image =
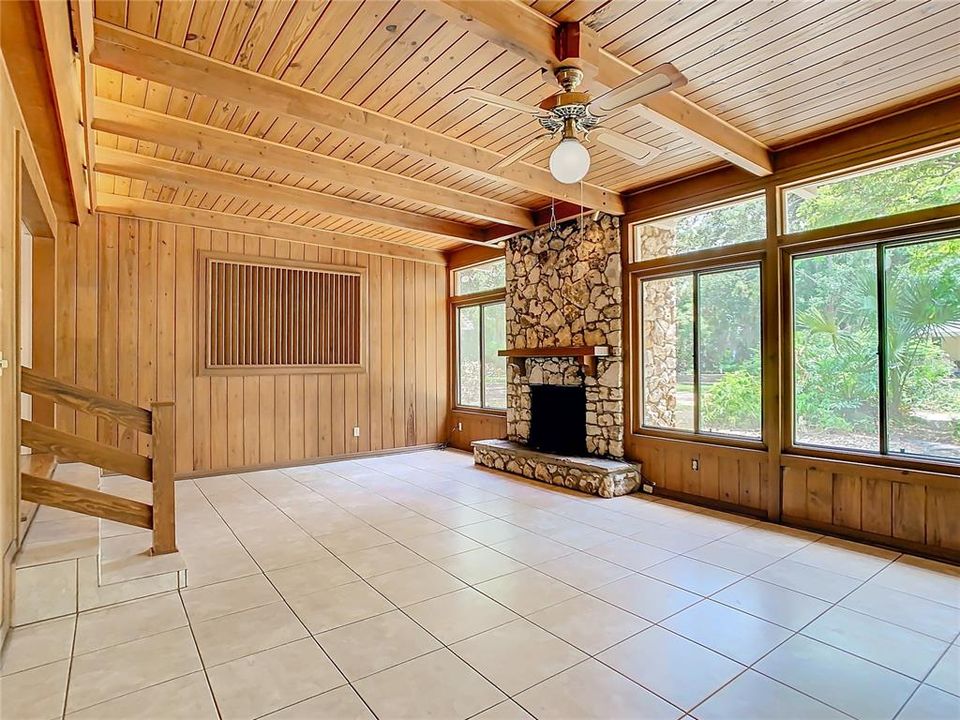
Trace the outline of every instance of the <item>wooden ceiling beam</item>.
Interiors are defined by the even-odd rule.
[[[95,88],[93,65],[89,59],[93,43],[94,0],[69,0],[71,26],[73,38],[77,51],[79,67],[79,82],[81,102],[81,113],[85,146],[85,164],[90,209],[96,206],[96,183],[93,176],[93,169],[95,162],[95,134],[92,129]]]
[[[148,110],[127,104],[97,97],[93,129],[126,137],[286,172],[300,174],[311,179],[340,184],[360,190],[417,202],[481,219],[521,228],[533,228],[533,212],[524,208],[343,160],[310,152],[302,149]]]
[[[552,70],[566,63],[560,54],[564,44],[561,24],[517,0],[490,2],[486,0],[423,0],[419,4],[426,10],[482,37],[535,63],[543,68]],[[675,92],[670,92],[652,97],[631,109],[650,121],[679,135],[755,175],[765,176],[774,172],[769,149],[760,142]],[[641,71],[599,47],[599,42],[589,39],[596,34],[583,24],[579,24],[580,45],[592,56],[587,58],[586,76],[590,79],[592,62],[596,62],[596,72],[592,84],[602,89],[617,87],[640,75]]]
[[[78,61],[74,54],[69,8],[66,3],[51,3],[39,2],[35,5],[43,39],[48,70],[55,99],[69,182],[73,198],[73,209],[78,218],[84,217],[92,207],[92,199],[86,163],[86,141],[82,107],[83,102]]]
[[[100,146],[97,151],[96,172],[149,182],[156,182],[180,189],[235,196],[257,202],[272,203],[390,226],[462,241],[485,242],[486,236],[484,228],[313,191],[307,189],[209,169],[185,163],[181,163]]]
[[[35,4],[24,2],[0,2],[0,41],[7,71],[28,138],[23,141],[29,144],[36,158],[36,166],[44,188],[57,219],[67,222],[78,222],[77,206],[61,138],[55,95],[46,61],[43,34]]]
[[[94,21],[95,39],[91,60],[96,64],[156,82],[251,107],[270,115],[278,115],[355,136],[416,157],[469,172],[477,176],[504,182],[528,191],[573,202],[580,202],[581,185],[558,183],[546,169],[518,162],[496,170],[491,169],[505,157],[498,153],[386,115],[254,72],[100,21]],[[619,193],[585,183],[582,188],[583,205],[615,214],[623,214],[623,204]]]
[[[261,236],[336,249],[353,251],[407,260],[444,265],[447,260],[442,252],[348,234],[323,230],[274,221],[260,219],[178,205],[103,193],[99,193],[96,211],[120,216],[180,224],[242,234]]]

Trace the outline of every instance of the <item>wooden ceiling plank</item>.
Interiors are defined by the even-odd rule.
[[[702,59],[687,58],[683,67],[688,76],[689,82],[685,89],[686,95],[695,101],[702,100],[700,92],[720,89],[729,84],[752,79],[753,83],[763,82],[763,72],[792,59],[809,47],[839,40],[836,33],[854,32],[865,23],[869,24],[872,18],[884,17],[897,2],[871,3],[868,7],[862,4],[837,4],[824,2],[811,6],[804,4],[791,4],[788,9],[794,13],[777,22],[764,23],[757,32],[719,53],[711,53],[709,47],[703,49]]]
[[[131,179],[142,180],[154,179],[169,185],[247,198],[254,201],[266,201],[295,206],[316,211],[453,238],[461,241],[482,240],[484,236],[482,228],[451,222],[322,194],[289,185],[284,185],[223,173],[192,165],[173,162],[105,148],[98,153],[96,170]]]
[[[328,2],[297,2],[284,22],[273,41],[257,66],[258,71],[272,77],[279,77],[289,64],[319,19],[327,8]]]
[[[450,210],[484,220],[529,228],[533,226],[533,218],[528,210],[402,176],[342,160],[313,154],[299,149],[226,130],[101,99],[97,103],[93,128],[196,152],[202,152],[258,167],[267,166],[280,171],[298,173],[311,178],[339,183],[370,192],[399,197]]]
[[[926,70],[919,68],[915,76],[907,75],[902,78],[902,84],[888,88],[888,99],[883,105],[888,109],[902,106],[912,100],[922,100],[924,96],[944,92],[956,95],[960,90],[956,80],[960,74],[960,63],[956,60],[947,65],[941,56],[934,59]],[[830,127],[843,126],[872,111],[875,115],[884,108],[878,106],[876,93],[868,88],[861,93],[853,95],[849,102],[831,107],[831,112],[821,121],[820,125]],[[815,124],[816,116],[810,117],[801,114],[797,122],[787,116],[777,128],[778,135],[784,138],[796,138],[802,134],[807,136],[811,135],[810,126]],[[923,81],[924,95],[917,94],[917,87]]]
[[[790,89],[795,80],[818,80],[822,72],[844,65],[850,61],[849,51],[857,51],[855,61],[870,53],[870,47],[880,45],[888,33],[894,36],[891,41],[903,41],[942,22],[936,15],[925,17],[919,13],[913,13],[894,3],[887,7],[893,14],[887,14],[886,10],[877,9],[844,25],[844,37],[812,38],[785,59],[782,54],[751,66],[743,72],[724,77],[722,86],[715,87],[708,93],[692,91],[688,97],[711,109],[725,107],[733,109],[768,97],[779,89]]]
[[[280,222],[244,217],[236,215],[105,194],[99,197],[98,212],[127,217],[182,224],[230,233],[247,234],[312,245],[443,265],[446,260],[441,252],[420,249],[394,243],[341,233],[321,230]]]
[[[330,93],[347,101],[360,105],[369,106],[368,102],[370,95],[387,82],[402,87],[405,81],[400,77],[406,67],[409,72],[415,72],[450,44],[449,39],[439,32],[444,25],[443,21],[431,15],[424,13],[417,20],[379,59],[376,64],[358,77],[352,77],[349,84],[341,82],[341,77],[336,78],[330,87]]]
[[[547,68],[557,67],[561,62],[555,51],[556,22],[518,3],[486,3],[481,0],[444,0],[440,2],[424,2],[423,7],[433,12],[439,12],[450,21]],[[758,175],[768,175],[773,171],[769,150],[761,143],[676,93],[672,92],[653,97],[632,109],[650,120],[696,142],[728,161]],[[596,82],[605,87],[616,87],[638,76],[640,71],[602,49],[599,54]]]
[[[166,2],[161,4],[159,20],[155,37],[161,40],[182,46],[184,42],[189,24],[194,8],[194,0],[185,0],[181,2],[172,3]]]
[[[499,154],[442,135],[433,131],[296,87],[291,86],[231,65],[206,58],[107,24],[97,23],[93,60],[99,64],[158,80],[221,96],[235,102],[261,105],[281,114],[364,137],[403,152],[458,166],[468,171],[504,181],[549,196],[568,198],[580,195],[579,189],[556,182],[546,170],[519,163],[495,172],[490,169],[501,159]],[[617,214],[622,210],[619,195],[593,186],[584,186],[584,202],[590,207]]]
[[[345,93],[371,71],[386,72],[392,66],[382,58],[395,46],[401,46],[404,58],[410,53],[409,43],[416,38],[403,38],[416,22],[420,11],[405,4],[377,3],[363,3],[361,10],[341,35],[345,50],[341,56],[344,60],[338,63],[322,62],[303,86],[342,99]]]
[[[861,77],[872,82],[888,72],[896,76],[916,73],[931,54],[939,53],[943,59],[949,57],[951,50],[956,48],[960,31],[960,13],[949,16],[938,14],[927,18],[895,24],[890,33],[871,41],[864,38],[855,39],[848,45],[842,44],[832,57],[816,57],[806,73],[778,83],[767,83],[759,95],[740,96],[724,94],[717,97],[715,107],[722,108],[725,115],[733,121],[743,118],[755,120],[757,110],[770,117],[780,111],[790,113],[795,107],[802,107],[806,111],[811,108],[810,102],[823,99],[825,105],[835,100],[835,95],[829,91],[834,87],[846,97],[849,90],[853,89]],[[857,49],[857,57],[852,61],[845,51]]]
[[[237,64],[241,67],[254,70],[258,69],[261,63],[290,14],[295,4],[294,0],[275,1],[268,3],[263,3],[258,10],[251,23],[237,53]]]

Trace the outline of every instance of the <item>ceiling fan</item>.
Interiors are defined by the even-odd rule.
[[[545,142],[560,137],[560,141],[550,156],[549,165],[552,176],[561,183],[573,184],[583,179],[590,168],[590,155],[582,141],[591,140],[604,145],[622,157],[638,165],[650,162],[662,150],[602,126],[604,120],[652,97],[685,85],[688,80],[671,64],[665,63],[595,98],[588,93],[578,89],[584,78],[583,70],[574,66],[560,66],[552,72],[562,89],[534,106],[473,88],[461,91],[468,99],[495,107],[532,115],[546,132],[534,138],[496,164],[493,169],[501,168],[520,160]]]

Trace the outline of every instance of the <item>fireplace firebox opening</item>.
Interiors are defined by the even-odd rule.
[[[581,386],[565,386],[542,384],[530,384],[531,413],[530,432],[528,446],[540,451],[570,456],[586,456],[586,397],[585,388]]]

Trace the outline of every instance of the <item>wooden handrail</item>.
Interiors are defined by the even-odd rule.
[[[21,392],[48,399],[76,410],[96,416],[140,431],[147,434],[152,434],[152,420],[150,411],[73,384],[40,375],[29,368],[21,368]]]
[[[156,402],[147,410],[75,385],[40,375],[25,367],[21,371],[21,389],[26,392],[152,435],[152,457],[147,457],[27,420],[21,420],[21,444],[67,461],[79,461],[152,482],[152,505],[39,476],[28,470],[21,473],[21,498],[35,502],[150,529],[153,534],[152,553],[157,554],[176,552],[174,465],[175,412],[173,402]]]
[[[27,420],[21,420],[21,444],[38,451],[51,453],[64,461],[79,461],[127,475],[150,481],[152,476],[150,459],[139,455],[67,433]]]
[[[153,527],[154,512],[151,506],[141,502],[78,486],[50,479],[43,478],[24,473],[21,477],[21,496],[24,500],[81,513],[143,528],[149,529]]]

